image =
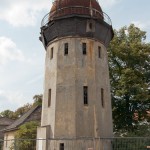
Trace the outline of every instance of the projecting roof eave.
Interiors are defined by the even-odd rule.
[[[4,133],[14,131],[18,130],[18,127],[10,129],[4,129],[0,131]]]
[[[16,130],[18,130],[19,126],[21,126],[28,118],[38,107],[42,107],[40,106],[36,106],[32,108],[23,115],[18,119],[15,121],[9,126],[2,130],[4,132],[8,132]]]

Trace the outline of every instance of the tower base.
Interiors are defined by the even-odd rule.
[[[42,128],[38,128],[38,130],[40,134],[38,134],[39,138],[37,140],[36,150],[112,150],[112,143],[110,139],[104,139],[104,140],[100,138],[68,138],[48,138],[44,137],[44,132],[46,132],[47,128],[45,127],[40,127]]]

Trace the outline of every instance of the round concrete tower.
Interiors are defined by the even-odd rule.
[[[41,26],[41,36],[40,38],[46,50],[45,69],[44,95],[42,109],[42,117],[41,126],[38,130],[37,137],[41,139],[55,138],[70,139],[85,137],[95,138],[112,137],[112,116],[110,92],[109,74],[108,65],[107,47],[113,36],[113,32],[110,18],[102,10],[97,0],[55,0],[49,13],[43,18]],[[41,145],[42,150],[49,149],[49,144],[45,141],[42,145],[39,142],[38,150]],[[66,142],[61,142],[59,147],[68,150],[67,145],[62,145]],[[80,150],[79,146],[77,149]]]

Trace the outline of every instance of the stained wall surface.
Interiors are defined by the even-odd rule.
[[[45,69],[45,82],[44,97],[42,113],[42,121],[41,126],[50,126],[49,134],[51,138],[64,137],[68,138],[77,137],[112,137],[112,120],[111,105],[110,92],[109,75],[108,64],[107,51],[104,45],[98,41],[93,39],[74,37],[67,37],[65,38],[57,39],[51,43],[49,45],[46,52]],[[88,105],[84,105],[83,94],[83,86],[88,86]],[[82,48],[82,43],[86,43],[87,49],[86,55],[83,55]],[[64,44],[68,42],[68,55],[64,55]],[[51,88],[51,104],[52,105],[48,106],[48,92]],[[101,89],[105,90],[104,91],[104,107],[102,106],[101,95]],[[100,59],[99,54],[98,47],[100,47]],[[52,48],[53,50],[53,59],[52,56]]]

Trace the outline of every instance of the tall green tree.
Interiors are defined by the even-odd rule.
[[[0,117],[6,117],[12,119],[18,119],[20,117],[30,109],[34,106],[38,105],[41,106],[42,105],[42,101],[43,95],[41,94],[38,95],[38,94],[34,96],[33,99],[34,100],[33,104],[30,104],[28,103],[18,108],[17,110],[13,111],[9,110],[5,110],[1,112],[0,113]]]
[[[0,114],[1,117],[6,117],[12,119],[16,119],[23,115],[23,114],[29,110],[32,106],[33,105],[26,103],[28,104],[23,105],[25,106],[19,107],[16,111],[6,110],[2,111]]]
[[[0,117],[6,117],[12,119],[14,118],[14,112],[10,110],[5,110],[0,113]]]
[[[17,148],[19,150],[35,150],[36,148],[36,140],[37,128],[39,125],[39,123],[35,121],[30,121],[32,122],[28,122],[20,126],[18,131],[16,132],[15,139],[16,139],[11,147],[11,149]]]
[[[139,122],[145,120],[147,116],[146,110],[150,110],[150,43],[146,43],[146,32],[142,31],[137,27],[132,24],[128,27],[122,27],[119,31],[115,30],[114,33],[114,38],[112,41],[108,50],[109,60],[110,71],[111,89],[113,109],[114,131],[117,132],[133,132],[137,129],[137,125],[139,125]],[[135,120],[135,114],[138,114],[137,118]]]
[[[41,107],[42,103],[43,95],[41,94],[39,95],[35,95],[33,98],[34,101],[33,106],[36,105],[40,105]]]
[[[14,113],[14,118],[16,119],[20,117],[30,109],[31,109],[32,106],[33,105],[28,103],[18,108]]]

